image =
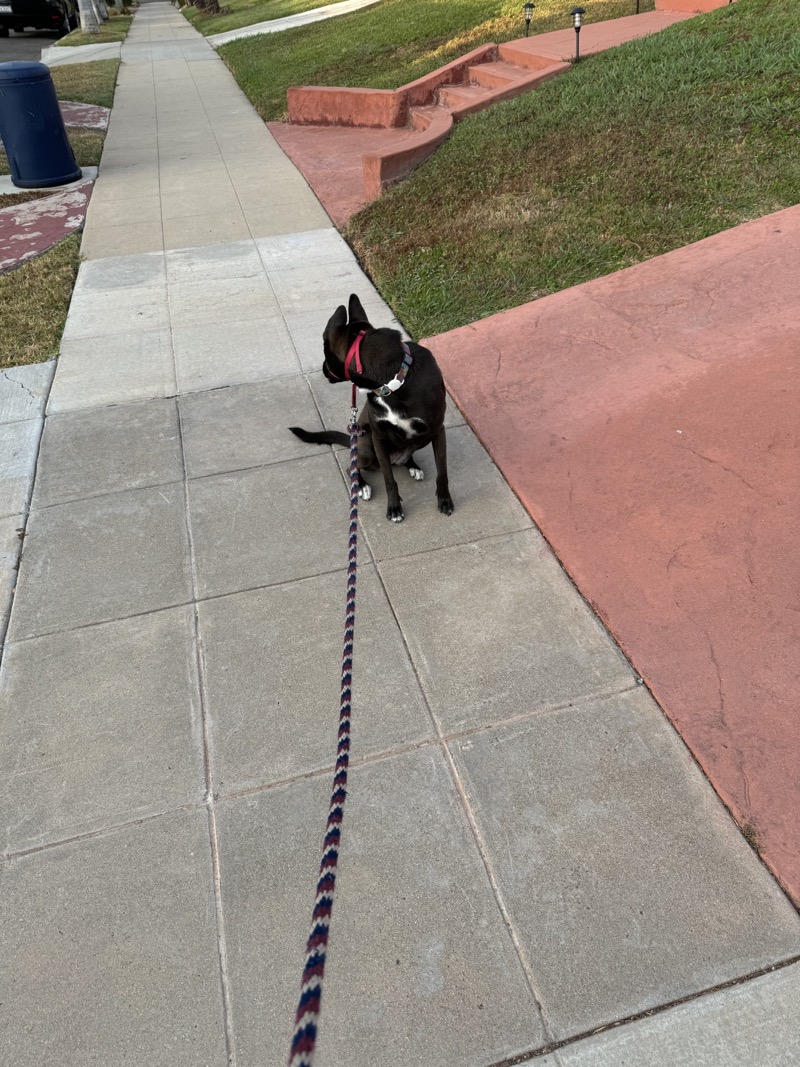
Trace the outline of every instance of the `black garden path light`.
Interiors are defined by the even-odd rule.
[[[524,13],[526,28],[525,36],[528,37],[532,14],[535,7],[535,4],[531,2],[524,3]]]
[[[582,22],[582,18],[586,11],[581,7],[574,7],[570,13],[572,17],[576,36],[576,43],[575,62],[577,63],[580,58],[580,52],[579,47],[580,33]]]

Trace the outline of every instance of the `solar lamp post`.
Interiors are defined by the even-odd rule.
[[[574,7],[569,14],[572,16],[576,37],[576,43],[575,62],[579,62],[580,56],[579,44],[580,36],[580,32],[582,24],[582,17],[586,12],[584,8],[580,7]]]
[[[529,30],[533,11],[535,7],[535,4],[529,1],[524,4],[524,13],[526,28],[525,36],[529,36]]]

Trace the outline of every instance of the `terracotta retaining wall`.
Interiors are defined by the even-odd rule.
[[[435,151],[449,136],[452,129],[453,119],[450,113],[444,112],[424,130],[420,131],[412,145],[406,144],[401,148],[394,151],[388,150],[376,153],[365,154],[362,159],[365,192],[369,200],[376,199],[384,189],[405,177],[417,166],[431,156]]]
[[[299,125],[332,125],[389,128],[403,127],[407,124],[409,108],[430,103],[437,88],[443,84],[457,84],[466,82],[470,65],[496,57],[496,45],[489,44],[480,47],[439,69],[396,90],[385,90],[333,87],[293,87],[288,89],[287,96],[289,122]]]

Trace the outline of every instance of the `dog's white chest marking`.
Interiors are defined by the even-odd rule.
[[[416,418],[402,418],[380,397],[373,397],[371,401],[381,409],[382,413],[379,418],[379,421],[387,421],[405,434],[408,438],[412,438],[425,431],[427,427],[423,420]]]

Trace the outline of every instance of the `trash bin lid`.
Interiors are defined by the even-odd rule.
[[[50,70],[45,64],[37,62],[9,61],[0,64],[0,85],[41,81],[50,78]]]

